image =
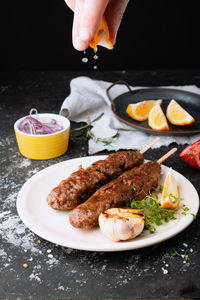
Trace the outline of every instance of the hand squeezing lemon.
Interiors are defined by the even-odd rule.
[[[106,20],[105,16],[102,16],[100,24],[98,29],[91,42],[90,43],[90,47],[92,47],[96,52],[97,50],[97,46],[102,46],[108,49],[113,49],[113,46],[111,42],[110,41],[110,35],[108,26]]]

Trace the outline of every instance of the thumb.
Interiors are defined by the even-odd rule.
[[[122,19],[123,16],[129,1],[130,0],[111,0],[108,5],[106,9],[105,14],[108,25],[110,36],[110,41],[114,44],[115,44],[118,30],[121,23]]]

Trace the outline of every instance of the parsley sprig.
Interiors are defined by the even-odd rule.
[[[189,212],[189,208],[185,206],[183,209],[182,215],[186,216],[187,214],[191,214],[192,215],[194,219],[196,219],[196,215],[192,213]]]
[[[133,188],[133,189],[135,193],[135,197],[131,199],[129,203],[131,208],[140,209],[144,216],[144,221],[145,227],[150,233],[154,233],[156,230],[156,226],[158,226],[170,221],[176,219],[175,214],[177,210],[178,209],[169,209],[161,208],[161,204],[159,203],[159,199],[158,194],[163,192],[163,185],[159,185],[158,189],[155,191],[153,191],[143,199],[144,200],[139,201],[136,199],[138,194],[137,193],[135,188]],[[169,195],[175,199],[174,201],[179,201],[184,199],[176,197],[171,194]]]
[[[175,200],[171,200],[173,204],[175,204],[179,201],[183,201],[185,199],[178,197],[177,197],[170,193],[169,195],[170,199],[172,198]]]
[[[145,227],[150,233],[154,233],[156,230],[156,226],[162,225],[164,223],[169,221],[170,220],[175,219],[175,210],[165,209],[163,209],[158,201],[157,195],[151,194],[150,195],[144,198],[144,199],[140,201],[134,200],[136,199],[131,199],[130,204],[131,208],[140,209],[144,216],[144,221]]]

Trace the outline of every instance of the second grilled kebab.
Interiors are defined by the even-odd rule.
[[[101,187],[120,175],[124,172],[142,164],[144,161],[143,155],[138,151],[120,151],[115,153],[110,154],[106,159],[97,161],[87,168],[85,169],[80,166],[79,170],[71,174],[68,178],[64,180],[56,187],[50,192],[47,198],[47,201],[50,206],[55,209],[64,210],[72,209],[74,208],[86,200],[95,192]]]

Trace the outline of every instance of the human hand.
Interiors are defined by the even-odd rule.
[[[105,15],[109,30],[111,43],[115,45],[118,30],[124,13],[129,0],[69,0],[65,0],[66,4],[74,11],[74,16],[72,34],[73,45],[76,50],[83,51],[88,47],[90,42],[97,31],[102,16]]]

